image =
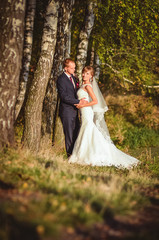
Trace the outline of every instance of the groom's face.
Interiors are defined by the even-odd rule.
[[[75,63],[73,62],[69,62],[68,66],[66,67],[65,68],[65,72],[70,75],[73,74],[74,74],[75,70]]]

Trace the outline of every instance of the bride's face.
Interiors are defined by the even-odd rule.
[[[82,74],[83,81],[91,81],[89,80],[93,77],[92,76],[90,71],[84,71]]]

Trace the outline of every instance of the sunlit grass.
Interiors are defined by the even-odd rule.
[[[35,234],[46,235],[56,235],[63,226],[68,227],[75,228],[80,225],[89,226],[97,222],[108,221],[116,215],[123,215],[132,214],[150,203],[149,197],[143,193],[143,189],[151,188],[155,188],[155,185],[159,184],[158,175],[158,161],[157,157],[153,159],[150,149],[140,153],[141,165],[131,170],[120,170],[113,167],[101,167],[81,166],[74,164],[69,164],[64,156],[64,152],[55,153],[54,149],[49,148],[35,156],[26,151],[22,150],[7,149],[0,153],[0,165],[1,205],[0,210],[1,214],[6,221],[3,222],[1,229],[8,224],[8,219],[13,218],[16,223],[23,223],[28,224],[35,232]],[[0,233],[4,234],[2,229]]]

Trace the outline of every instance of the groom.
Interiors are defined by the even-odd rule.
[[[73,105],[76,104],[84,104],[86,101],[83,99],[79,101],[77,97],[77,84],[76,80],[74,76],[75,68],[75,63],[72,59],[66,58],[63,64],[64,66],[64,72],[58,77],[57,82],[57,86],[58,92],[60,99],[59,114],[63,127],[63,129],[65,137],[65,143],[67,155],[69,157],[72,153],[72,149],[73,151],[74,144],[78,135],[79,129],[80,127],[78,115],[78,109]]]

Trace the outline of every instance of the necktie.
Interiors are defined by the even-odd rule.
[[[70,79],[75,89],[75,84],[71,76],[70,75]]]

